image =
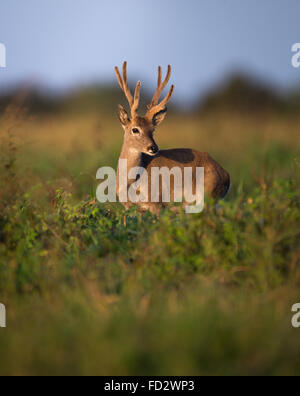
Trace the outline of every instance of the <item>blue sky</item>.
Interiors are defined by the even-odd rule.
[[[42,84],[54,89],[66,89],[84,83],[114,79],[113,67],[126,59],[129,64],[129,73],[133,80],[141,79],[148,88],[154,84],[157,65],[162,64],[165,68],[169,62],[173,67],[172,79],[176,86],[176,99],[183,101],[191,100],[217,83],[233,70],[242,69],[284,88],[300,83],[300,69],[291,68],[291,48],[293,43],[300,42],[300,1],[292,0],[125,0],[0,0],[0,41],[7,47],[7,69],[0,69],[0,88],[8,84],[15,84],[21,81],[28,81]]]

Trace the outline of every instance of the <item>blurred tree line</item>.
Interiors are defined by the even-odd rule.
[[[235,73],[196,102],[189,110],[193,114],[198,114],[203,115],[218,112],[227,112],[255,114],[264,113],[299,114],[300,106],[300,85],[292,91],[284,93],[278,91],[274,88],[248,75],[241,73]],[[28,112],[37,115],[41,115],[63,113],[77,113],[97,112],[110,115],[114,114],[119,103],[128,106],[117,84],[110,85],[96,84],[94,85],[82,87],[62,95],[50,94],[46,90],[42,90],[36,87],[26,90],[26,107]],[[19,89],[14,89],[0,96],[0,111],[7,106],[18,93]],[[141,106],[145,107],[150,102],[151,98],[150,93],[144,90],[141,99]],[[180,111],[180,107],[173,103],[171,110]]]
[[[203,113],[208,113],[218,111],[227,111],[241,113],[248,113],[253,114],[270,112],[281,113],[299,113],[300,107],[300,84],[295,90],[284,93],[277,91],[275,88],[245,74],[240,73],[236,73],[229,78],[226,82],[207,94],[203,100],[199,102],[196,111]]]

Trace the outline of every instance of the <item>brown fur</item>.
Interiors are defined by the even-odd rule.
[[[196,174],[196,167],[203,167],[205,179],[204,182],[206,195],[218,199],[224,198],[228,191],[230,186],[230,175],[207,153],[202,153],[192,149],[175,149],[160,151],[156,153],[150,150],[158,148],[154,138],[154,133],[155,129],[164,119],[166,115],[166,104],[170,100],[175,86],[172,86],[166,98],[160,104],[158,101],[163,89],[169,80],[171,72],[170,65],[165,80],[161,82],[161,68],[159,68],[158,86],[154,96],[145,117],[139,117],[137,113],[141,83],[138,83],[133,100],[128,88],[127,83],[126,63],[123,64],[123,80],[117,68],[116,71],[119,83],[127,98],[131,109],[131,118],[123,107],[119,105],[119,117],[125,133],[123,146],[120,158],[128,160],[128,173],[131,168],[138,167],[143,167],[147,171],[149,183],[149,197],[151,197],[151,168],[156,167],[160,168],[165,167],[169,169],[176,167],[182,169],[189,167],[193,169],[193,185],[195,188]],[[139,204],[141,210],[149,210],[156,214],[164,205],[160,195],[160,203],[154,203],[148,202]],[[174,195],[174,183],[171,177],[171,196]],[[127,188],[136,181],[127,179]],[[117,191],[119,195],[119,185],[117,179]],[[124,207],[131,207],[130,202]],[[136,129],[140,133],[133,133]]]

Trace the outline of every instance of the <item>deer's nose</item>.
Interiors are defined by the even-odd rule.
[[[158,146],[156,145],[151,145],[150,147],[149,145],[148,152],[151,154],[156,154],[159,150]]]

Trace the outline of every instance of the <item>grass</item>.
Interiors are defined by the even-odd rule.
[[[116,165],[122,137],[119,125],[112,116],[88,115],[49,117],[30,119],[10,107],[1,118],[0,201],[0,300],[7,308],[7,329],[0,329],[0,375],[213,375],[300,375],[300,332],[291,326],[293,304],[300,301],[299,232],[300,211],[299,190],[299,120],[270,115],[265,118],[242,118],[232,114],[220,114],[213,118],[170,117],[158,132],[157,141],[164,147],[188,146],[208,151],[231,172],[233,184],[231,195],[222,203],[207,202],[204,213],[191,216],[163,212],[158,219],[147,213],[141,218],[133,211],[126,213],[121,206],[93,204],[96,170],[103,165]],[[127,225],[122,221],[127,214]]]

